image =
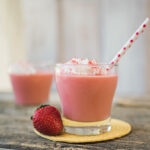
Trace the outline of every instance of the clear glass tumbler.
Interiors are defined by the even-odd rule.
[[[19,105],[39,105],[48,102],[49,95],[52,82],[53,74],[53,70],[54,66],[48,63],[24,63],[13,63],[15,64],[11,64],[8,70],[12,86],[15,98],[15,103]]]
[[[93,66],[89,65],[61,64],[56,64],[55,71],[55,77],[57,89],[60,97],[62,108],[62,114],[65,119],[69,121],[70,119],[75,125],[71,124],[64,127],[66,132],[73,134],[84,135],[94,135],[103,133],[107,132],[111,130],[111,112],[112,102],[117,85],[118,75],[117,73],[118,67],[117,65],[112,68],[111,67],[109,64],[101,64]],[[106,71],[107,68],[111,68],[109,71]]]

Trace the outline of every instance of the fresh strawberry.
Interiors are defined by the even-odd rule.
[[[55,107],[48,105],[43,105],[38,108],[37,109],[34,114],[31,118],[32,119],[34,128],[41,133],[48,135],[56,135],[60,134],[63,129],[63,126],[60,113],[59,112]]]

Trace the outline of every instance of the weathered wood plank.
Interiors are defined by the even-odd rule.
[[[147,96],[143,96],[139,97],[141,96],[136,97],[138,96],[133,96],[129,98],[129,96],[121,97],[117,98],[116,103],[119,105],[123,106],[127,106],[128,108],[128,106],[132,107],[130,106],[135,107],[141,107],[150,108],[150,96],[148,95]]]
[[[150,149],[150,120],[149,109],[144,108],[113,106],[112,115],[112,117],[120,119],[127,121],[132,125],[133,129],[131,133],[131,134],[122,138],[110,141],[84,144],[71,144],[60,142],[55,142],[44,139],[38,136],[33,132],[32,123],[30,120],[30,117],[33,112],[35,108],[36,107],[20,107],[15,105],[11,102],[5,101],[1,101],[0,104],[0,148],[13,149],[20,149],[24,150],[27,149],[38,150],[47,149],[51,149],[60,150],[58,149],[67,150],[73,149],[94,150],[92,149],[101,150],[112,150],[116,149],[127,150],[133,149],[139,150],[143,149],[146,150]],[[56,107],[60,108],[59,105]]]

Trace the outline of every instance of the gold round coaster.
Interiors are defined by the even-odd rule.
[[[58,141],[70,143],[87,143],[92,142],[105,141],[114,139],[119,138],[126,135],[130,133],[131,129],[131,125],[128,123],[127,122],[116,119],[111,119],[111,131],[103,134],[97,135],[82,135],[84,136],[79,135],[75,135],[64,133],[63,133],[60,135],[56,136],[52,136],[44,135],[40,133],[36,130],[34,128],[34,132],[38,135],[44,138],[55,141]],[[65,125],[67,122],[64,121]]]

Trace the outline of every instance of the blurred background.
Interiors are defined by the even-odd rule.
[[[100,62],[109,62],[121,47],[144,20],[146,17],[150,16],[150,0],[128,0],[124,1],[116,0],[0,0],[0,95],[13,92],[12,91],[7,71],[9,64],[16,61],[28,61],[37,62],[50,61],[53,63],[64,62],[74,57],[93,58]],[[118,95],[149,95],[150,91],[150,34],[150,27],[148,27],[145,33],[139,37],[135,44],[131,47],[127,54],[122,58],[119,64],[119,80],[117,92]],[[53,86],[52,91],[56,90],[55,86]]]

